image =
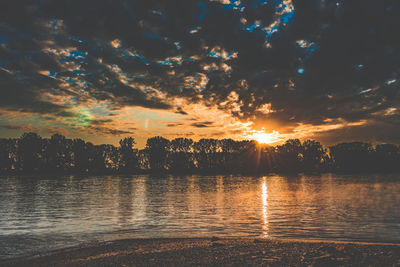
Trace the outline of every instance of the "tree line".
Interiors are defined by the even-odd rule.
[[[187,138],[178,138],[171,140],[158,136],[149,138],[144,149],[139,150],[135,148],[135,140],[131,137],[121,139],[118,146],[108,144],[96,145],[81,139],[69,139],[62,135],[56,133],[49,138],[43,138],[36,133],[23,133],[20,138],[0,139],[0,173],[90,173],[97,174],[120,173],[164,172],[179,173],[266,173],[273,172],[277,173],[350,172],[392,172],[400,170],[400,146],[392,144],[379,144],[374,147],[370,143],[358,142],[342,143],[325,148],[318,141],[309,140],[290,139],[278,146],[261,145],[252,140],[237,141],[230,139],[201,139],[197,142]]]

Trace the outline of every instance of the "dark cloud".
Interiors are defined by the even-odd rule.
[[[23,132],[35,132],[39,133],[56,134],[66,134],[66,133],[65,129],[57,127],[44,127],[28,124],[26,125],[0,125],[0,129],[1,128],[8,130]]]
[[[316,134],[312,137],[328,145],[332,145],[341,142],[346,142],[361,141],[377,143],[389,143],[400,144],[400,129],[397,124],[390,123],[374,120],[372,120],[367,123],[368,124],[356,126],[327,131]]]
[[[129,131],[125,130],[115,129],[103,126],[97,126],[91,125],[87,127],[88,131],[94,134],[114,135],[118,135],[116,136],[129,134],[133,135],[134,133],[133,131]]]
[[[216,105],[244,121],[251,120],[257,125],[276,125],[289,130],[300,124],[322,125],[330,120],[342,119],[348,122],[385,120],[388,125],[396,123],[398,115],[379,115],[399,106],[400,38],[398,31],[400,24],[400,3],[394,0],[310,1],[293,0],[291,5],[281,1],[244,0],[223,4],[218,1],[179,0],[161,1],[95,0],[23,1],[3,0],[0,5],[0,76],[1,80],[0,105],[6,109],[43,113],[60,113],[67,108],[42,96],[50,94],[72,97],[76,103],[83,103],[90,98],[109,101],[114,109],[126,106],[139,106],[162,109],[171,109],[183,115],[187,113],[179,107],[172,107],[169,98],[183,97],[190,101]],[[263,112],[262,107],[269,103],[272,112]],[[197,122],[194,127],[208,127],[207,123]],[[229,99],[233,90],[237,97]],[[379,127],[373,123],[368,127]]]
[[[211,127],[213,124],[213,122],[207,121],[203,122],[199,122],[193,123],[190,125],[198,128],[200,128]]]
[[[31,74],[27,75],[22,73],[13,73],[4,69],[0,69],[0,78],[1,76],[0,85],[0,106],[11,110],[15,110],[27,112],[50,113],[67,116],[68,114],[64,112],[64,107],[60,105],[52,103],[43,99],[43,93],[51,91],[53,86],[57,86],[58,82],[46,76],[38,74]]]
[[[27,132],[31,132],[34,128],[33,129],[32,125],[1,125],[0,127],[8,130],[17,130]]]
[[[167,127],[172,127],[181,126],[184,124],[180,123],[169,123],[168,122]]]
[[[176,113],[184,115],[187,115],[188,113],[184,111],[181,107],[178,107]]]
[[[91,124],[94,125],[106,125],[112,122],[114,120],[110,119],[93,119],[95,120],[91,120]]]

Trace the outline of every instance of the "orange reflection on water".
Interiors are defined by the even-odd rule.
[[[267,238],[268,236],[269,238],[269,231],[268,212],[268,195],[267,186],[266,177],[263,178],[262,187],[262,205],[263,221],[263,225],[262,229],[263,233],[263,237]]]
[[[122,238],[197,237],[239,237],[294,238],[365,241],[400,242],[400,214],[399,210],[400,196],[399,174],[385,175],[345,175],[326,174],[321,176],[287,176],[271,175],[262,177],[224,176],[157,176],[145,175],[123,176],[69,177],[22,179],[11,177],[0,179],[0,241],[5,240],[12,251],[29,251],[33,248],[41,247],[74,245],[91,240],[109,240]],[[40,240],[47,240],[43,244]]]

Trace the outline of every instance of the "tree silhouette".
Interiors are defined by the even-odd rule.
[[[277,147],[277,150],[279,154],[279,170],[283,172],[298,172],[301,168],[301,164],[303,160],[304,156],[304,150],[302,145],[299,139],[288,139],[284,144]]]
[[[193,143],[194,143],[192,139],[182,138],[176,138],[171,141],[170,146],[170,154],[169,158],[170,170],[176,172],[182,173],[183,172],[187,172],[194,168],[193,159]]]
[[[215,139],[201,139],[197,142],[195,142],[194,146],[194,150],[197,166],[200,170],[215,170],[217,166],[217,157],[216,157],[219,147],[218,141]]]
[[[343,143],[335,145],[330,147],[330,154],[334,164],[334,168],[340,171],[352,172],[357,171],[368,171],[372,169],[373,163],[372,159],[373,151],[372,145],[368,143],[358,142],[354,142],[350,143]]]
[[[17,145],[17,149],[18,169],[24,172],[31,172],[38,171],[41,166],[42,154],[42,138],[38,134],[31,132],[27,133],[24,133],[18,141]]]
[[[87,151],[87,146],[85,141],[81,139],[74,139],[72,143],[72,158],[73,158],[72,162],[72,166],[75,171],[76,172],[80,173],[81,172],[88,172],[89,170],[89,155]]]
[[[157,137],[150,138],[147,140],[146,149],[148,154],[148,158],[150,166],[151,169],[156,171],[165,170],[167,167],[167,157],[170,147],[170,142],[169,140],[159,136],[155,136]]]
[[[394,171],[399,168],[400,164],[400,147],[392,144],[378,144],[375,149],[374,162],[374,166],[379,166],[381,170],[386,171]]]
[[[255,173],[262,172],[261,170],[263,167],[262,151],[262,147],[258,145],[257,141],[251,141],[245,140],[247,141],[241,141],[238,146],[239,148],[237,160],[235,162],[236,168],[239,172],[248,173]]]
[[[120,170],[127,173],[132,172],[138,169],[138,159],[137,154],[135,149],[134,151],[134,146],[136,143],[133,137],[128,137],[119,141],[120,147],[121,160],[120,165]]]
[[[314,172],[336,171],[341,172],[355,172],[388,171],[392,172],[400,170],[400,146],[391,144],[379,144],[374,148],[371,144],[362,142],[342,143],[330,147],[329,151],[318,142],[313,140],[306,140],[302,143],[297,139],[290,139],[281,145],[275,146],[262,145],[253,140],[236,141],[231,139],[201,139],[196,142],[187,138],[176,138],[171,141],[159,136],[148,138],[145,149],[138,151],[135,147],[135,141],[133,137],[121,138],[118,148],[111,144],[95,145],[80,139],[69,139],[62,135],[56,133],[49,138],[41,138],[37,133],[24,133],[19,139],[0,139],[0,173],[36,173],[40,172],[61,173],[130,173],[149,172],[194,173],[225,173]]]
[[[303,146],[302,151],[303,158],[302,159],[302,165],[303,163],[302,169],[306,171],[317,171],[322,169],[327,160],[327,155],[326,151],[319,142],[312,140],[305,140],[302,145]]]
[[[15,140],[11,139],[0,139],[0,172],[4,172],[5,173],[10,171],[14,168],[16,149]]]
[[[69,163],[71,162],[70,155],[71,147],[72,143],[67,141],[64,135],[57,134],[53,134],[49,140],[44,140],[45,146],[45,151],[46,169],[52,172],[65,171],[70,168]]]
[[[234,171],[237,167],[236,163],[238,159],[239,155],[240,147],[239,142],[235,141],[232,139],[221,139],[223,140],[218,140],[221,151],[220,153],[221,155],[219,161],[220,169],[224,172]]]

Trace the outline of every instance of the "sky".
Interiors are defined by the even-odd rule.
[[[148,137],[159,135],[169,138],[184,137],[195,139],[210,138],[256,139],[262,134],[273,145],[289,138],[314,139],[326,145],[357,140],[375,143],[400,143],[400,2],[396,0],[344,0],[340,1],[318,0],[129,0],[2,0],[0,6],[0,137],[19,137],[23,132],[32,131],[46,137],[57,133],[94,142],[117,144],[122,137],[133,136],[141,148]]]

